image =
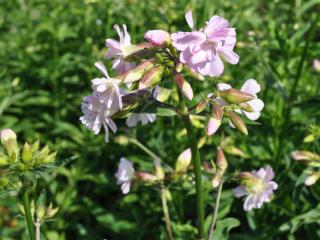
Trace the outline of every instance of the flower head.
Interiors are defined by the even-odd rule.
[[[246,198],[243,206],[245,211],[249,211],[255,208],[260,208],[264,202],[270,202],[271,198],[273,195],[273,191],[277,189],[278,185],[274,181],[270,181],[274,178],[274,173],[271,167],[269,166],[261,168],[257,171],[247,172],[240,173],[241,185],[234,189],[234,193],[237,198],[241,197],[246,196]]]
[[[83,100],[81,108],[84,115],[80,117],[80,121],[89,129],[95,133],[93,134],[97,134],[101,131],[101,126],[103,126],[105,131],[105,141],[109,143],[109,128],[115,133],[117,129],[116,125],[110,117],[112,113],[108,107],[106,103],[100,101],[99,97],[94,93],[93,95],[87,96]]]
[[[237,64],[239,60],[239,56],[235,53],[233,51],[236,41],[236,33],[234,28],[229,28],[229,24],[227,20],[218,16],[214,16],[208,21],[207,21],[204,29],[194,30],[191,32],[183,32],[173,33],[171,36],[173,46],[177,48],[180,52],[180,61],[188,65],[191,70],[202,75],[208,75],[212,77],[221,75],[224,69],[224,66],[221,57],[228,62],[232,64]],[[188,25],[192,30],[194,27],[191,10],[185,15]]]
[[[123,31],[121,31],[120,27],[117,25],[113,26],[117,32],[119,37],[119,41],[112,39],[106,39],[106,46],[108,47],[108,51],[105,58],[109,59],[113,58],[113,64],[112,69],[114,69],[119,74],[125,71],[132,69],[135,65],[132,63],[125,62],[124,58],[131,52],[131,38],[128,32],[127,33],[127,29],[126,25],[123,25]]]
[[[120,185],[121,185],[121,189],[123,194],[127,194],[130,190],[131,185],[131,181],[134,175],[134,170],[132,162],[123,157],[120,159],[120,163],[118,169],[118,170],[115,175],[115,176],[117,179],[117,184]]]
[[[142,125],[146,125],[146,124],[154,122],[156,119],[156,114],[148,113],[131,113],[129,117],[128,117],[126,121],[126,125],[129,127],[133,127],[137,126],[138,122],[141,122]]]
[[[170,43],[171,41],[170,35],[168,32],[161,30],[150,30],[146,32],[144,36],[146,40],[147,40],[152,44],[155,46],[163,47]]]

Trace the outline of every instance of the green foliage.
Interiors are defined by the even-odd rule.
[[[79,124],[81,98],[90,93],[90,80],[99,74],[92,64],[106,53],[104,47],[106,37],[114,37],[113,24],[127,24],[133,42],[143,41],[143,33],[148,29],[161,29],[173,31],[189,29],[184,20],[184,13],[192,7],[197,26],[201,26],[211,16],[217,14],[229,19],[232,26],[236,27],[238,43],[235,50],[240,56],[239,65],[227,65],[222,78],[207,79],[203,82],[191,78],[187,79],[195,92],[209,93],[219,81],[231,82],[234,87],[240,87],[246,79],[255,78],[262,86],[261,98],[266,102],[259,125],[248,125],[249,136],[245,137],[228,127],[226,123],[217,136],[205,139],[200,151],[202,161],[209,161],[215,158],[215,146],[231,135],[232,140],[228,146],[229,172],[237,169],[250,170],[268,164],[274,168],[279,187],[272,202],[248,214],[242,210],[242,201],[233,199],[229,190],[223,191],[215,239],[270,239],[320,239],[319,218],[320,184],[305,188],[300,178],[305,166],[292,161],[290,153],[295,150],[308,150],[319,153],[320,85],[319,73],[312,68],[312,60],[320,56],[319,20],[311,35],[310,28],[319,10],[319,1],[278,0],[262,1],[157,0],[149,1],[127,0],[92,0],[74,1],[16,0],[10,1],[0,0],[0,129],[11,126],[23,141],[33,142],[35,138],[47,143],[51,149],[58,152],[57,159],[74,159],[70,163],[43,177],[38,187],[46,189],[48,201],[59,208],[55,221],[47,223],[44,227],[46,239],[54,240],[75,239],[166,239],[159,192],[154,189],[135,185],[129,195],[123,196],[115,182],[114,175],[120,157],[124,156],[133,161],[137,169],[151,170],[153,161],[134,145],[120,145],[110,135],[111,143],[105,144],[102,134],[96,136]],[[187,147],[187,139],[180,120],[175,116],[167,118],[160,116],[154,124],[128,130],[120,119],[118,134],[136,138],[155,152],[163,159],[166,166],[174,166],[177,156]],[[190,178],[186,177],[181,183],[175,183],[169,188],[172,195],[169,207],[175,239],[194,239],[195,210],[194,189]],[[0,239],[27,239],[23,219],[17,218],[18,210],[14,196],[0,195]],[[215,200],[215,192],[208,188],[206,213],[211,213]],[[307,38],[309,42],[300,74],[299,70]],[[223,189],[230,189],[236,186],[227,182]],[[203,129],[197,128],[198,137],[205,135]],[[203,95],[195,95],[195,101],[203,99]],[[160,110],[164,117],[172,113]],[[36,192],[33,199],[40,194]]]

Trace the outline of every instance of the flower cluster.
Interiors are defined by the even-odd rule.
[[[155,121],[159,108],[169,110],[170,114],[179,116],[189,120],[199,119],[207,121],[205,130],[208,136],[215,134],[220,127],[224,118],[228,119],[230,127],[238,129],[243,134],[248,135],[247,123],[258,120],[264,107],[264,102],[256,96],[261,90],[260,84],[254,79],[247,80],[239,90],[226,83],[220,83],[203,99],[198,102],[194,99],[193,83],[183,77],[185,72],[203,80],[205,76],[218,77],[224,72],[224,63],[237,64],[240,58],[234,51],[236,40],[236,31],[227,20],[219,16],[212,16],[201,29],[197,29],[193,20],[192,12],[188,11],[185,16],[187,23],[191,30],[187,32],[180,31],[173,33],[156,29],[145,32],[144,38],[148,41],[132,45],[126,25],[120,26],[114,25],[120,40],[106,39],[106,45],[108,49],[105,57],[112,60],[112,70],[116,73],[111,78],[104,64],[100,61],[95,64],[103,76],[92,80],[92,94],[83,98],[82,109],[83,115],[80,119],[83,124],[95,134],[98,134],[103,126],[105,134],[105,141],[109,142],[109,131],[117,132],[116,119],[125,118],[125,122],[128,127],[136,127],[140,121],[144,125]],[[178,179],[185,174],[187,174],[193,152],[188,148],[181,153],[176,162],[176,166],[165,173],[158,160],[154,162],[154,169],[153,173],[135,171],[132,163],[125,158],[121,158],[118,170],[115,175],[123,193],[127,194],[130,190],[132,182],[138,182],[157,184]],[[244,207],[246,211],[256,208],[260,208],[263,202],[268,202],[277,186],[272,180],[274,174],[270,166],[253,172],[245,172],[240,174],[241,184],[235,191],[236,197],[247,195]],[[217,159],[208,173],[212,175],[212,187],[217,187],[221,184],[228,165],[226,158],[220,146],[217,152]],[[168,101],[161,99],[161,93],[166,90],[170,92]],[[196,104],[188,109],[188,102],[184,100],[192,101]],[[232,148],[239,153],[240,149]],[[179,98],[179,106],[176,102]],[[175,88],[170,89],[173,84]]]

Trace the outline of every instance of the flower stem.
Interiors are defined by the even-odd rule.
[[[160,160],[162,159],[158,156],[152,151],[136,139],[132,138],[130,138],[129,141],[134,144],[142,150],[152,158],[154,159],[152,160]]]
[[[41,240],[41,234],[40,230],[41,226],[41,223],[37,222],[36,224],[35,222],[36,232],[36,240]]]
[[[209,231],[208,236],[208,240],[211,240],[212,238],[212,236],[216,222],[217,218],[218,211],[221,198],[222,186],[223,186],[223,182],[222,179],[219,185],[217,196],[215,204],[215,206],[214,210],[212,214],[212,220],[211,222]]]
[[[198,239],[204,239],[204,210],[203,193],[202,184],[201,163],[200,156],[196,138],[193,132],[192,124],[191,123],[190,117],[191,116],[187,115],[183,117],[183,120],[186,128],[189,140],[189,144],[191,149],[193,162],[194,166],[194,170],[196,187],[196,206],[198,218]]]
[[[35,236],[35,232],[32,218],[30,208],[30,203],[28,193],[26,190],[22,190],[21,199],[22,200],[25,214],[26,221],[29,233],[30,240],[36,240]]]
[[[172,232],[170,218],[169,211],[167,203],[166,193],[166,189],[162,184],[161,189],[161,198],[163,211],[165,224],[166,228],[167,235],[169,240],[174,240]]]

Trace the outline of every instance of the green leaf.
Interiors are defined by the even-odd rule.
[[[217,221],[215,231],[214,229],[213,235],[211,240],[227,240],[229,235],[229,231],[233,228],[234,228],[240,225],[240,221],[238,219],[234,218],[225,218],[225,219]]]

